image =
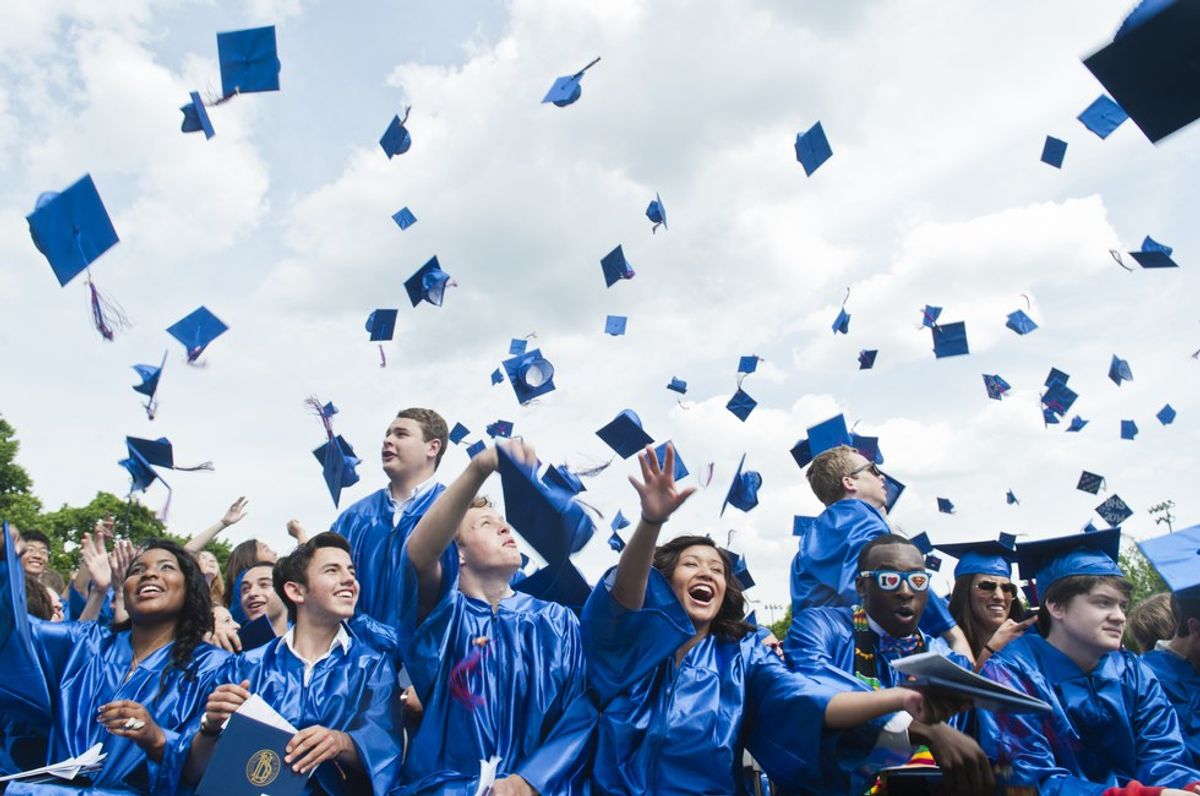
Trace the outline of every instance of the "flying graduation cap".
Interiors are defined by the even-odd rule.
[[[504,361],[502,365],[506,373],[520,404],[524,405],[536,398],[556,389],[553,382],[554,366],[541,355],[540,349],[533,349]]]
[[[392,217],[395,223],[399,226],[401,230],[406,230],[418,221],[407,205],[395,213]]]
[[[1045,140],[1041,157],[1041,161],[1056,168],[1061,169],[1067,148],[1067,142],[1052,136],[1047,135]]]
[[[722,516],[728,505],[732,504],[736,508],[747,513],[758,505],[758,499],[757,494],[762,485],[762,478],[759,472],[753,471],[743,471],[746,455],[743,454],[723,503],[719,516]]]
[[[1134,420],[1120,420],[1120,435],[1122,439],[1129,440],[1134,440],[1139,430]]]
[[[388,341],[393,340],[398,309],[377,309],[370,312],[364,328],[369,332],[371,342]]]
[[[1001,400],[1007,392],[1011,389],[1011,385],[1005,381],[1002,377],[997,374],[983,374],[983,379],[988,397],[995,400]]]
[[[1067,386],[1069,375],[1053,367],[1043,385],[1047,388],[1040,398],[1043,406],[1043,417],[1046,423],[1058,423],[1079,396]]]
[[[1102,93],[1098,98],[1091,103],[1077,118],[1089,130],[1095,134],[1101,139],[1105,139],[1118,127],[1130,117],[1113,99]]]
[[[406,153],[410,149],[412,141],[411,136],[405,125],[411,111],[411,106],[407,106],[403,118],[397,115],[392,119],[381,138],[378,142],[390,161],[394,156]],[[407,228],[401,224],[402,229]]]
[[[813,458],[826,450],[843,444],[849,445],[853,442],[845,422],[844,416],[840,414],[807,429],[807,437],[800,440],[793,447],[790,452],[799,467],[804,468]]]
[[[687,383],[686,381],[673,376],[670,382],[667,386],[667,389],[677,392],[681,395],[686,394],[687,390]]]
[[[608,315],[605,324],[605,334],[613,336],[621,336],[626,333],[627,317],[625,316]]]
[[[620,536],[618,532],[631,524],[619,509],[611,522],[610,527],[612,532],[607,543],[614,552],[620,553],[625,547],[625,542]]]
[[[1167,245],[1159,243],[1147,235],[1143,241],[1141,250],[1137,252],[1130,252],[1131,257],[1143,268],[1149,269],[1158,268],[1177,268],[1178,264],[1174,262],[1172,258],[1173,248]]]
[[[875,363],[878,352],[878,350],[867,350],[865,349],[860,351],[858,356],[859,368],[861,370],[872,369]]]
[[[571,471],[566,464],[557,466],[548,465],[542,477],[543,482],[549,485],[565,491],[573,496],[587,490],[579,476]]]
[[[805,132],[797,134],[794,147],[797,161],[801,163],[808,178],[825,162],[832,156],[832,151],[821,122],[817,121],[810,129]]]
[[[180,108],[184,117],[181,127],[182,133],[203,132],[206,139],[211,139],[215,134],[203,100],[198,92],[189,92],[189,102]]]
[[[339,435],[334,435],[332,427],[332,418],[339,410],[331,403],[322,404],[316,397],[311,397],[305,402],[321,420],[327,438],[326,442],[313,451],[314,456],[321,465],[324,479],[335,506],[339,505],[341,490],[357,483],[359,478],[354,468],[362,461],[355,456],[353,448]]]
[[[605,279],[606,286],[610,287],[620,280],[625,279],[631,279],[635,276],[635,272],[623,253],[623,247],[619,245],[601,260],[602,271]]]
[[[1143,554],[1173,593],[1192,599],[1200,596],[1200,526],[1191,526],[1160,537],[1142,541],[1137,543]]]
[[[945,357],[969,354],[969,349],[966,331],[965,322],[956,322],[948,324],[940,325],[935,324],[931,327],[935,358],[941,359]]]
[[[142,380],[140,384],[131,386],[133,390],[146,396],[148,400],[144,405],[148,419],[153,420],[155,415],[157,404],[155,396],[168,353],[165,350],[162,360],[158,366],[142,364],[136,364],[132,366]]]
[[[623,459],[627,459],[649,444],[653,443],[653,438],[644,431],[639,417],[631,409],[625,409],[610,422],[595,432],[599,437]]]
[[[258,28],[227,32],[217,34],[217,43],[222,85],[222,102],[237,94],[280,90],[279,76],[281,65],[277,55],[276,35],[274,25]]]
[[[423,300],[435,306],[442,306],[446,288],[458,285],[449,275],[441,269],[437,256],[434,256],[415,273],[405,281],[404,286],[414,308]]]
[[[1019,505],[1019,501],[1014,493],[1011,489],[1006,492],[1006,503],[1009,505]]]
[[[922,326],[929,328],[934,327],[943,309],[942,307],[930,305],[925,305],[922,311]]]
[[[955,507],[951,500],[947,499],[948,498],[936,497],[938,511],[941,513],[951,514],[955,514]]]
[[[845,311],[844,304],[840,309],[838,314],[831,328],[834,334],[840,333],[844,335],[848,333],[851,315]]]
[[[660,468],[665,467],[665,458],[668,445],[671,445],[674,452],[674,464],[672,474],[673,479],[677,482],[691,474],[683,461],[677,446],[669,440],[656,446],[654,450],[657,461]]]
[[[1115,493],[1094,509],[1112,528],[1118,526],[1134,513],[1122,499]]]
[[[1105,480],[1103,476],[1087,471],[1083,471],[1077,484],[1076,489],[1093,494],[1097,494],[1100,489],[1104,486]]]
[[[1175,420],[1177,413],[1170,404],[1167,404],[1155,415],[1162,425],[1169,425]]]
[[[661,225],[664,229],[669,229],[667,225],[667,217],[664,205],[660,196],[656,193],[655,199],[651,201],[645,213],[646,217],[653,222],[652,230],[652,234],[656,232],[657,228]]]
[[[1039,326],[1022,310],[1018,309],[1007,316],[1006,328],[1008,328],[1020,335],[1024,335],[1036,330]]]
[[[1123,381],[1133,381],[1133,376],[1128,361],[1120,358],[1114,354],[1111,361],[1108,376],[1117,386],[1121,385]]]
[[[134,492],[144,492],[156,479],[162,482],[168,493],[168,498],[159,516],[165,518],[170,504],[171,487],[154,468],[158,467],[186,472],[199,471],[210,471],[214,469],[211,461],[192,466],[181,466],[174,463],[172,443],[165,437],[152,440],[127,436],[125,440],[128,454],[127,458],[117,463],[127,470],[131,478],[130,495]]]
[[[188,362],[193,363],[199,358],[207,346],[230,328],[203,305],[191,313],[167,328],[167,332],[185,347]]]
[[[1065,431],[1068,432],[1079,432],[1087,425],[1089,421],[1077,415],[1075,415],[1071,420],[1069,426]]]
[[[558,107],[565,107],[572,104],[581,97],[581,82],[585,72],[602,59],[597,57],[573,75],[557,77],[553,84],[543,99],[541,103],[552,103]]]
[[[466,438],[470,433],[469,429],[460,422],[456,422],[454,426],[450,431],[448,435],[449,440],[454,444],[460,444],[462,440]]]
[[[514,427],[513,422],[500,419],[486,426],[485,433],[493,439],[498,437],[505,438],[511,438]]]
[[[726,408],[740,420],[744,422],[748,417],[757,405],[757,401],[739,387],[735,393],[727,403]]]

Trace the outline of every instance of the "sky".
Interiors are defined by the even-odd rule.
[[[1153,146],[1130,121],[1101,141],[1074,118],[1103,91],[1080,60],[1112,40],[1129,0],[789,2],[511,0],[386,3],[356,1],[18,0],[0,34],[0,352],[9,384],[0,412],[18,431],[23,465],[49,509],[128,490],[123,437],[170,437],[178,463],[214,462],[215,471],[164,473],[174,489],[167,527],[186,536],[212,523],[238,495],[249,496],[249,516],[225,533],[231,543],[255,536],[284,550],[289,518],[320,531],[337,516],[313,453],[325,433],[303,401],[311,395],[338,405],[334,426],[363,458],[360,483],[342,492],[342,507],[385,485],[377,457],[384,430],[399,408],[426,405],[481,437],[488,422],[508,419],[546,462],[591,468],[612,457],[594,431],[630,408],[657,441],[673,440],[693,474],[713,463],[714,479],[676,514],[663,534],[708,533],[745,556],[758,585],[747,595],[770,619],[788,599],[792,518],[821,510],[788,451],[810,426],[842,412],[858,433],[879,437],[886,470],[909,487],[891,515],[903,531],[950,543],[1013,533],[1036,539],[1076,532],[1114,492],[1134,510],[1125,534],[1142,539],[1166,530],[1147,509],[1174,499],[1175,528],[1200,521],[1197,438],[1200,320],[1193,306],[1200,129],[1192,126]],[[90,172],[122,240],[90,267],[97,286],[122,306],[132,325],[107,343],[91,328],[84,277],[61,288],[30,239],[25,219],[40,192],[63,189]],[[282,67],[280,92],[247,94],[210,110],[215,138],[179,132],[187,92],[220,93],[215,33],[275,24]],[[593,582],[617,559],[606,543],[612,514],[637,515],[633,460],[615,459],[581,497],[605,515],[576,563]],[[524,335],[554,364],[556,390],[526,407],[488,376]],[[1051,366],[1068,373],[1087,427],[1076,435],[1042,423],[1038,392]],[[192,367],[164,328],[203,304],[231,327]],[[441,307],[408,305],[402,282],[434,254],[456,282]],[[942,322],[966,321],[971,354],[936,360],[920,312],[925,303],[944,307]],[[1174,247],[1179,270],[1124,271],[1108,250],[1136,251],[1146,234]],[[718,512],[741,455],[764,479],[755,510]],[[810,177],[794,159],[794,136],[821,121],[834,155]],[[130,365],[156,362],[168,351],[155,420],[145,418]],[[539,102],[553,81],[596,58],[578,102],[563,109]],[[376,143],[392,117],[411,104],[412,149],[390,161]],[[363,324],[375,307],[401,309],[384,368]],[[759,404],[744,423],[726,410],[743,354],[763,358],[742,386]],[[620,244],[637,275],[606,289],[599,260]],[[1047,134],[1069,143],[1061,171],[1038,160]],[[1020,307],[1040,325],[1026,337],[1005,329],[1006,315]],[[449,449],[438,475],[448,482],[466,465],[465,445]],[[1106,491],[1094,496],[1074,489],[1083,469],[1106,476]],[[644,211],[659,193],[671,228],[653,233]],[[981,375],[1000,374],[1013,388],[1002,401],[988,400]],[[1113,354],[1129,361],[1135,379],[1117,386],[1106,377]],[[607,314],[629,316],[626,336],[603,334]],[[158,511],[167,497],[158,483],[136,498]],[[830,330],[843,299],[852,319],[847,336]],[[402,232],[390,216],[407,205],[419,222]],[[874,369],[858,370],[859,350],[879,349]],[[1154,418],[1167,402],[1179,413],[1170,427]],[[1121,419],[1137,421],[1137,439],[1120,439]],[[683,398],[664,388],[673,376],[689,382]],[[955,514],[938,513],[936,497],[953,500]],[[483,490],[499,500],[497,478]]]

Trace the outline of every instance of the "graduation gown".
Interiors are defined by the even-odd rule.
[[[405,554],[402,558],[399,640],[407,670],[425,711],[418,730],[408,744],[400,794],[436,794],[472,796],[476,790],[481,759],[500,756],[497,778],[518,773],[544,796],[584,793],[591,755],[596,712],[587,694],[584,661],[577,618],[568,608],[516,592],[493,609],[489,603],[464,596],[458,589],[458,559],[453,546],[441,557],[442,575],[437,601],[429,615],[418,621],[417,576]],[[459,668],[473,705],[454,697],[450,681],[455,665],[470,658],[476,665]],[[488,639],[484,648],[473,643],[480,638]]]
[[[304,793],[324,793],[336,796],[371,793],[386,794],[394,784],[400,760],[400,692],[396,686],[396,673],[387,657],[352,636],[348,650],[336,643],[330,654],[315,665],[307,685],[304,681],[305,663],[291,651],[283,637],[230,659],[218,671],[214,685],[250,681],[249,691],[263,699],[299,730],[316,725],[348,733],[355,744],[363,771],[358,772],[330,761],[319,766],[309,781]],[[179,759],[186,759],[186,750],[201,721],[198,715],[181,741],[184,746]]]
[[[855,588],[858,556],[863,546],[876,537],[893,532],[882,512],[867,502],[854,498],[846,498],[826,507],[800,541],[799,549],[793,561],[791,576],[792,611],[794,616],[806,608],[822,606],[852,606],[860,601]],[[931,592],[926,609],[921,619],[920,629],[931,636],[939,636],[956,626],[946,599]]]
[[[1200,768],[1200,674],[1187,660],[1168,650],[1156,649],[1143,655],[1142,660],[1155,674],[1168,700],[1174,708],[1180,723],[1181,732],[1192,756],[1192,765]]]
[[[428,508],[444,489],[443,485],[436,483],[405,510],[397,523],[393,523],[395,505],[386,487],[354,503],[339,515],[330,530],[348,539],[360,587],[358,609],[385,625],[394,626],[399,622],[401,597],[399,579],[401,552],[406,540]]]
[[[1156,677],[1135,654],[1122,650],[1106,653],[1087,675],[1069,658],[1035,632],[1027,632],[987,660],[981,673],[999,682],[1048,702],[1054,710],[1048,717],[1040,714],[998,714],[978,709],[981,745],[992,759],[1013,767],[1014,779],[1037,786],[1043,796],[1097,796],[1110,786],[1124,786],[1134,779],[1145,785],[1181,788],[1200,779],[1200,772],[1189,766],[1190,758],[1179,729],[1179,722]]]
[[[609,794],[746,794],[741,775],[743,750],[747,748],[771,778],[792,789],[815,777],[824,713],[833,692],[789,671],[755,633],[748,633],[739,641],[724,641],[710,634],[690,649],[679,666],[675,665],[676,650],[696,633],[693,625],[664,576],[651,569],[643,607],[636,612],[625,609],[610,595],[615,570],[611,570],[593,592],[583,610],[582,625],[590,679],[600,710],[592,784],[593,792]]]
[[[871,691],[871,687],[855,676],[855,634],[853,624],[853,609],[848,607],[809,608],[794,615],[783,645],[789,667],[839,690]],[[875,746],[888,718],[883,717],[856,729],[825,733],[822,756],[825,764],[822,773],[825,787],[832,793],[862,792],[871,782],[879,768],[906,763],[912,753],[910,749],[894,749]],[[881,653],[876,635],[877,678],[884,689],[902,685],[907,677],[890,666],[891,661],[904,656],[898,653]],[[938,653],[967,669],[972,669],[970,661],[954,651],[941,639],[922,633],[925,650]],[[964,732],[967,717],[965,713],[955,714],[948,724]]]

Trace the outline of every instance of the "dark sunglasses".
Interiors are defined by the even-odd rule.
[[[868,462],[868,463],[855,469],[848,473],[846,477],[853,477],[858,474],[865,471],[868,472],[877,477],[881,477],[883,475],[874,462]]]
[[[975,583],[975,588],[984,593],[993,593],[998,587],[1008,596],[1015,598],[1017,594],[1017,586],[1011,582],[1007,583],[1000,583],[996,581],[988,580],[982,580]]]
[[[894,591],[898,590],[902,582],[907,582],[911,590],[915,592],[922,592],[928,590],[930,579],[929,573],[925,570],[921,570],[906,572],[901,572],[890,570],[876,570],[872,571],[863,571],[858,574],[862,577],[873,578],[880,589],[887,591]]]

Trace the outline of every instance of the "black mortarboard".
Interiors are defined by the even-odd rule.
[[[867,350],[865,349],[860,351],[858,356],[859,368],[860,370],[873,368],[877,356],[878,350]]]
[[[64,286],[106,251],[118,242],[118,237],[90,174],[86,174],[62,192],[43,192],[37,199],[34,210],[27,217],[31,236],[36,247],[47,259],[60,285]]]
[[[1105,481],[1103,476],[1087,471],[1083,471],[1078,481],[1076,488],[1082,491],[1088,492],[1092,494],[1097,494],[1099,490],[1104,487]]]
[[[1114,494],[1095,508],[1096,513],[1098,514],[1112,527],[1118,526],[1134,513],[1122,499],[1118,495]]]
[[[644,431],[639,417],[630,408],[621,412],[610,422],[596,432],[599,437],[622,458],[626,459],[638,452],[648,444],[653,443],[653,438]]]
[[[456,285],[449,274],[441,269],[436,255],[428,261],[404,283],[406,291],[414,308],[423,300],[435,306],[441,306],[443,302],[444,292],[447,287]]]
[[[280,90],[279,76],[281,65],[277,55],[275,26],[256,28],[216,34],[223,94],[226,98],[235,94]]]
[[[555,389],[553,381],[554,371],[553,365],[541,355],[540,349],[533,349],[503,362],[502,364],[520,404],[524,405],[530,401]]]
[[[229,327],[204,306],[201,306],[168,328],[167,332],[185,347],[188,362],[194,362],[211,342],[228,330]]]

